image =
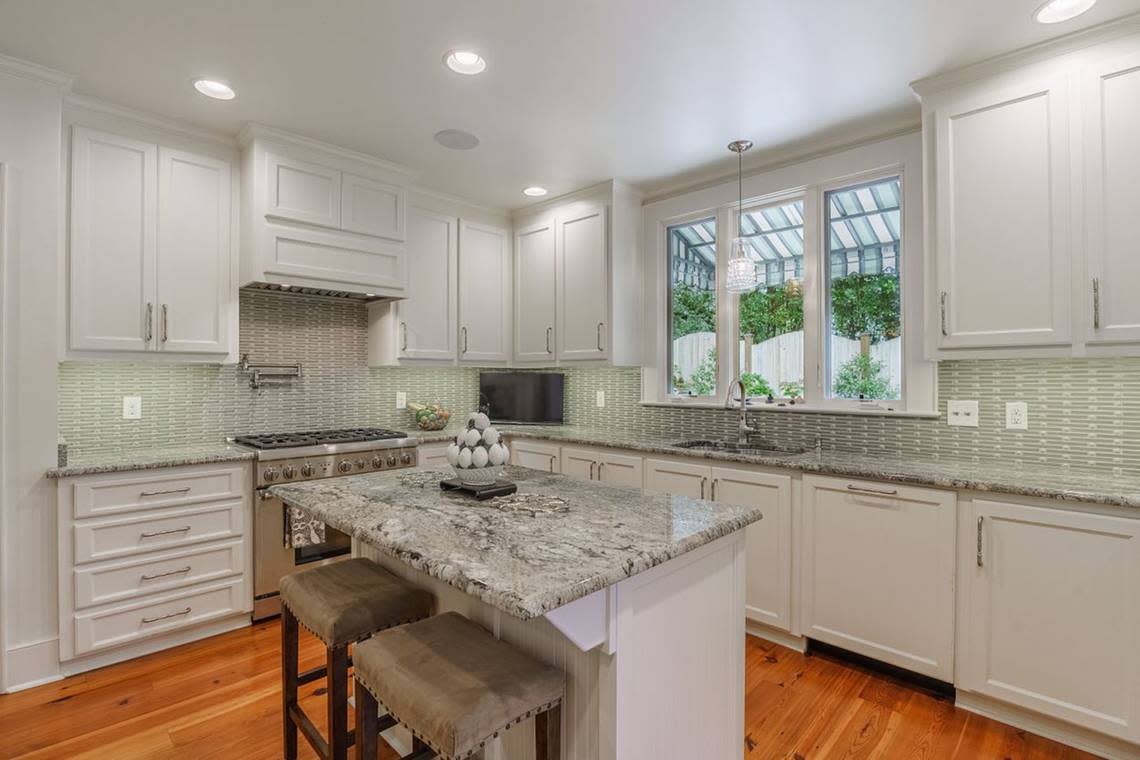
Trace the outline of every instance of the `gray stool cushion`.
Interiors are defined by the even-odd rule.
[[[354,558],[286,575],[279,584],[282,602],[296,617],[300,623],[331,648],[355,642],[381,630],[427,617],[431,613],[432,597],[429,592],[415,587],[396,577],[372,561],[362,558]]]
[[[565,677],[561,670],[538,661],[497,639],[476,624],[453,611],[411,624],[387,630],[356,646],[354,653],[355,675],[385,709],[445,758],[463,758],[475,751],[498,732],[523,719],[558,703],[563,696]]]

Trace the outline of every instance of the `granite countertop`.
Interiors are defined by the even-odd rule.
[[[522,620],[533,618],[739,530],[763,517],[759,508],[723,504],[587,481],[510,465],[504,475],[518,484],[518,495],[479,502],[464,494],[440,491],[439,481],[453,474],[448,468],[381,472],[271,487],[269,492],[334,527],[427,574],[460,589]]]
[[[803,454],[772,452],[743,454],[685,449],[675,445],[681,437],[666,439],[620,431],[605,431],[569,425],[558,426],[502,425],[499,430],[516,438],[530,438],[573,444],[607,446],[633,450],[648,454],[660,454],[793,469],[803,472],[863,478],[895,483],[1030,496],[1140,509],[1140,475],[1125,475],[1108,472],[1079,472],[1062,468],[989,462],[976,463],[906,456],[876,456],[828,450],[825,439],[822,454],[811,452]],[[452,440],[459,428],[420,435],[421,442],[428,443]]]
[[[249,449],[220,442],[211,444],[196,444],[171,447],[132,449],[109,448],[86,452],[71,453],[67,466],[47,470],[47,478],[59,478],[101,473],[154,469],[178,466],[249,460],[254,459],[254,452]]]

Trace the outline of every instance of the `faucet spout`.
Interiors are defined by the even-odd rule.
[[[739,389],[740,401],[737,431],[737,443],[742,446],[747,445],[750,434],[759,431],[748,424],[747,411],[747,400],[746,387],[742,378],[738,377],[729,385],[724,406],[728,409],[733,408],[733,389]]]

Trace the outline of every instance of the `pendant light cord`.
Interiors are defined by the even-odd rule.
[[[742,155],[743,151],[739,151],[738,154],[738,237],[743,238],[743,226],[742,203]]]

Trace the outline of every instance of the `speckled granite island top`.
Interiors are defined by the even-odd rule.
[[[504,475],[519,485],[517,495],[480,502],[460,493],[440,491],[439,481],[453,474],[445,468],[367,474],[272,487],[270,493],[370,545],[505,612],[522,619],[533,618],[732,533],[763,517],[759,508],[727,505],[576,479],[510,465]]]

